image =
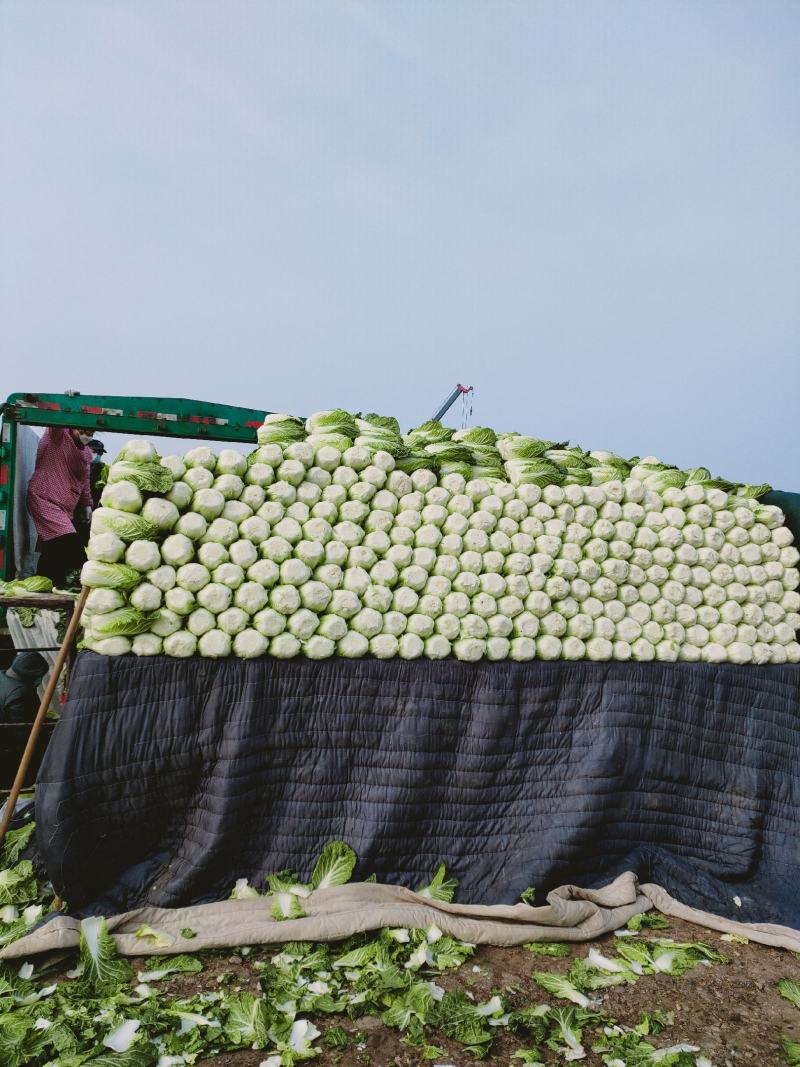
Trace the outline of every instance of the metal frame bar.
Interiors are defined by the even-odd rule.
[[[105,395],[13,393],[7,399],[4,416],[22,424],[48,426],[86,426],[99,431],[251,442],[256,443],[256,432],[268,411],[180,398],[148,397],[125,397]]]
[[[461,384],[457,384],[456,386],[441,405],[432,417],[432,421],[439,420],[446,414],[458,397],[460,395],[468,394],[474,390],[472,386],[466,387]]]
[[[13,518],[12,511],[14,502],[15,486],[17,430],[15,422],[3,419],[0,425],[0,578],[10,577],[13,566]]]

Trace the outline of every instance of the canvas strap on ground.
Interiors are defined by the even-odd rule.
[[[357,933],[384,928],[425,928],[433,924],[445,934],[469,943],[513,946],[536,940],[578,942],[593,940],[624,926],[631,917],[652,908],[714,930],[737,934],[768,945],[800,952],[800,932],[779,925],[739,923],[684,906],[655,884],[640,885],[629,871],[601,889],[589,890],[567,884],[549,893],[546,905],[462,905],[431,900],[403,887],[370,883],[355,883],[314,892],[303,901],[306,917],[282,921],[272,920],[268,898],[232,900],[174,909],[146,907],[111,917],[107,921],[121,954],[129,956],[152,955],[294,941],[336,941]],[[77,947],[80,934],[80,919],[60,914],[0,952],[0,958],[26,958],[39,953]],[[135,931],[145,924],[169,940],[169,945],[155,946],[151,940],[136,938]],[[181,936],[187,926],[197,935],[189,940]]]

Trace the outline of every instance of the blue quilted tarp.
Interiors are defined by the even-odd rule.
[[[800,759],[798,755],[800,668],[721,665],[535,662],[466,664],[453,661],[236,661],[112,658],[81,652],[75,666],[70,696],[41,768],[37,788],[38,841],[56,889],[76,910],[113,912],[145,904],[173,906],[222,898],[240,876],[260,886],[267,872],[291,867],[306,877],[320,848],[334,837],[349,841],[360,856],[358,874],[417,886],[441,859],[461,882],[459,900],[487,903],[513,902],[528,885],[544,891],[561,884],[601,885],[626,869],[659,884],[685,903],[744,921],[778,922],[800,929]]]

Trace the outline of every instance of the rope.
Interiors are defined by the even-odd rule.
[[[472,389],[467,392],[462,392],[461,397],[461,430],[466,429],[473,413],[473,400],[474,390]]]

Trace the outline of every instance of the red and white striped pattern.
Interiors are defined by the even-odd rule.
[[[38,445],[35,471],[28,485],[28,507],[41,540],[46,541],[75,531],[72,516],[77,505],[91,506],[89,471],[92,452],[75,441],[69,429],[51,427],[46,429]]]

